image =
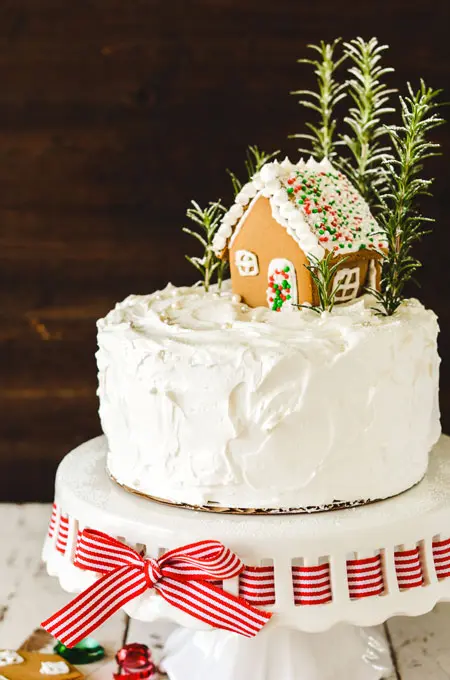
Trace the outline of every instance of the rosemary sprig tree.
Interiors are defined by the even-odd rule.
[[[245,167],[247,171],[247,182],[253,177],[253,175],[260,171],[263,165],[276,157],[281,152],[278,150],[268,154],[261,150],[255,145],[253,146],[249,146],[246,153]],[[234,172],[228,169],[227,172],[231,179],[235,196],[241,191],[243,184]]]
[[[398,126],[390,126],[386,129],[393,147],[393,155],[388,163],[386,188],[379,196],[381,205],[378,220],[386,235],[388,248],[383,255],[383,261],[381,281],[381,291],[371,291],[380,304],[382,314],[389,316],[395,312],[403,300],[404,287],[414,276],[415,272],[421,265],[412,253],[413,246],[426,232],[423,227],[424,223],[432,221],[418,212],[418,200],[425,195],[431,195],[429,190],[433,180],[421,178],[423,163],[427,158],[438,155],[439,144],[429,141],[429,133],[445,121],[436,111],[440,104],[436,100],[441,91],[430,88],[421,80],[419,89],[415,92],[408,83],[408,95],[400,98],[402,125]]]
[[[305,123],[310,133],[299,133],[291,136],[295,138],[299,138],[309,143],[309,148],[299,148],[300,153],[311,154],[318,162],[324,158],[333,159],[336,154],[336,129],[335,108],[338,102],[346,96],[346,83],[339,83],[336,78],[336,72],[346,58],[346,53],[336,59],[336,49],[342,39],[338,38],[331,43],[321,41],[319,45],[312,44],[307,46],[318,53],[319,57],[315,59],[300,59],[298,63],[305,63],[313,66],[317,79],[318,91],[300,90],[290,93],[301,97],[299,103],[305,107],[314,111],[318,117],[318,123]]]
[[[333,264],[331,264],[336,255],[331,250],[321,260],[313,255],[308,255],[309,264],[305,266],[311,274],[312,279],[317,291],[319,300],[319,304],[315,306],[305,305],[297,305],[300,307],[312,310],[320,314],[325,311],[330,312],[334,307],[336,300],[336,296],[342,284],[339,282],[334,284],[335,275],[340,266],[349,258],[346,257],[342,258]]]
[[[186,227],[182,228],[184,232],[192,236],[200,242],[204,249],[204,253],[202,257],[190,256],[186,255],[186,259],[200,272],[203,278],[203,287],[207,293],[213,281],[213,276],[216,271],[217,275],[217,282],[220,290],[222,283],[224,268],[222,263],[215,255],[212,248],[212,243],[214,235],[218,227],[225,210],[220,201],[211,202],[207,208],[203,209],[194,201],[192,201],[192,207],[187,210],[186,215],[193,222],[201,228],[194,230]]]
[[[344,53],[352,65],[348,70],[349,76],[347,83],[348,92],[353,102],[344,121],[350,127],[350,132],[341,136],[340,144],[348,148],[351,155],[351,159],[341,159],[339,165],[370,205],[374,203],[376,189],[384,180],[383,167],[391,148],[379,142],[381,137],[386,137],[387,131],[382,123],[385,115],[395,111],[388,105],[390,95],[397,90],[388,88],[384,81],[384,77],[395,69],[380,64],[384,52],[389,46],[379,44],[375,36],[366,42],[359,37],[344,43]]]

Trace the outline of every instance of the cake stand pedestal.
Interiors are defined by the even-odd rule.
[[[181,626],[168,639],[162,665],[172,680],[311,680],[376,680],[389,674],[388,649],[382,634],[364,627],[377,625],[396,615],[419,615],[430,611],[438,601],[450,599],[450,530],[450,438],[443,437],[432,454],[428,474],[420,484],[398,497],[363,507],[311,515],[241,516],[199,512],[158,504],[128,493],[109,479],[105,469],[106,441],[100,437],[81,446],[66,456],[57,470],[55,501],[58,509],[43,555],[50,573],[59,577],[62,587],[71,592],[78,592],[92,583],[96,576],[75,568],[72,562],[76,538],[80,529],[88,527],[102,531],[146,552],[148,557],[157,557],[169,550],[196,541],[217,539],[236,553],[247,566],[272,566],[274,604],[263,608],[275,612],[269,624],[252,640],[222,631],[209,629],[197,620],[169,605],[152,590],[127,604],[125,610],[130,617],[143,621],[171,619]],[[293,577],[296,567],[317,567],[327,564],[331,600],[324,604],[303,604],[301,590],[294,590]],[[224,589],[237,594],[240,582],[238,578],[223,582]]]

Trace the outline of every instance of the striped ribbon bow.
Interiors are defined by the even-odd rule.
[[[70,603],[41,624],[43,628],[68,647],[72,647],[98,627],[128,602],[142,594],[148,589],[154,589],[170,604],[213,627],[235,632],[247,637],[254,637],[271,617],[271,613],[257,609],[241,598],[226,592],[213,583],[238,576],[244,568],[243,563],[233,552],[217,541],[204,541],[184,546],[165,553],[159,560],[141,557],[136,551],[104,533],[86,528],[79,536],[73,564],[82,569],[103,574],[93,585],[79,595]]]

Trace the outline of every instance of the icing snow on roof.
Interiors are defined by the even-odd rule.
[[[336,255],[355,252],[364,249],[380,250],[388,247],[380,227],[371,214],[368,204],[345,176],[333,167],[327,159],[317,163],[312,157],[306,163],[302,160],[293,165],[287,158],[280,163],[276,161],[264,165],[242,189],[236,197],[235,203],[224,216],[213,242],[213,249],[218,256],[226,247],[230,247],[245,222],[244,215],[249,214],[252,204],[261,196],[269,198],[274,219],[287,230],[307,256],[314,256],[321,259],[327,251],[333,250]]]

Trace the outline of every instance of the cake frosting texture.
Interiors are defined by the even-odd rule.
[[[393,496],[416,484],[426,472],[429,452],[439,436],[437,326],[436,316],[415,300],[405,301],[393,317],[383,317],[373,312],[373,298],[361,298],[320,315],[307,309],[276,314],[266,308],[250,309],[228,291],[206,293],[199,287],[175,288],[169,284],[164,290],[147,296],[130,296],[98,323],[98,352],[100,415],[109,446],[108,469],[118,482],[138,492],[178,503],[254,509],[294,509],[324,507],[340,502],[351,504]]]

